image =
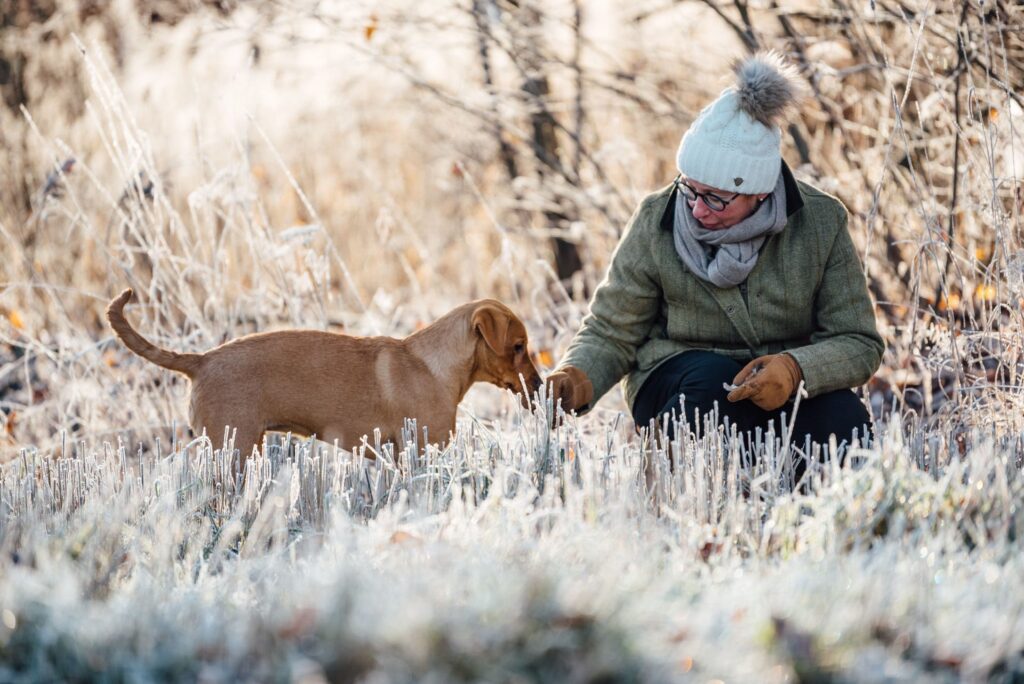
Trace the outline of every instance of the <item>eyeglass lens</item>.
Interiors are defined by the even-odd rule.
[[[727,202],[714,194],[697,192],[693,187],[681,179],[678,179],[677,184],[688,201],[695,202],[698,198],[702,199],[707,207],[714,211],[720,211],[727,206]]]

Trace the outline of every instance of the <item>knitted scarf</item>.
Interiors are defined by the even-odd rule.
[[[786,196],[783,178],[780,173],[773,192],[767,197],[752,214],[735,225],[726,229],[714,230],[704,229],[693,216],[691,208],[681,192],[677,193],[673,231],[676,251],[686,266],[696,275],[720,288],[728,288],[736,286],[743,282],[756,265],[760,249],[769,236],[781,232],[786,226]]]

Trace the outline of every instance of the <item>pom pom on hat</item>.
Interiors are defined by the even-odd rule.
[[[773,190],[781,168],[781,131],[779,126],[788,110],[796,105],[805,91],[799,75],[776,51],[759,53],[735,64],[736,85],[723,91],[718,98],[704,109],[683,136],[677,155],[677,165],[681,172],[700,183],[722,190],[747,194],[767,193]]]
[[[785,62],[781,55],[773,50],[759,53],[745,60],[739,60],[732,66],[737,79],[735,88],[738,98],[738,107],[752,119],[768,127],[777,126],[788,109],[794,107],[803,94],[803,85],[795,68]]]

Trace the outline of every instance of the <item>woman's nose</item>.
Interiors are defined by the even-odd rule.
[[[700,219],[707,216],[712,213],[709,208],[705,204],[703,199],[698,198],[694,203],[692,209],[692,213],[695,218]]]

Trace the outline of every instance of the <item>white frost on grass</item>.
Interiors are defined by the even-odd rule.
[[[710,439],[674,444],[676,469],[650,496],[644,484],[644,439],[585,437],[568,426],[548,435],[540,413],[486,433],[464,424],[453,447],[417,455],[409,448],[372,463],[303,443],[251,461],[244,480],[232,477],[227,460],[199,444],[161,459],[137,462],[117,449],[51,462],[27,452],[3,468],[0,484],[0,678],[19,680],[107,676],[143,680],[287,680],[310,676],[349,681],[675,681],[696,680],[769,681],[837,677],[853,681],[958,681],[1021,672],[1024,643],[1024,561],[1019,551],[1022,492],[1019,440],[978,441],[977,449],[929,474],[913,466],[903,441],[890,433],[874,451],[860,451],[841,468],[828,464],[810,492],[788,494],[770,481],[744,497],[741,482],[765,482],[759,474],[712,466],[715,455],[686,457],[717,443]]]

